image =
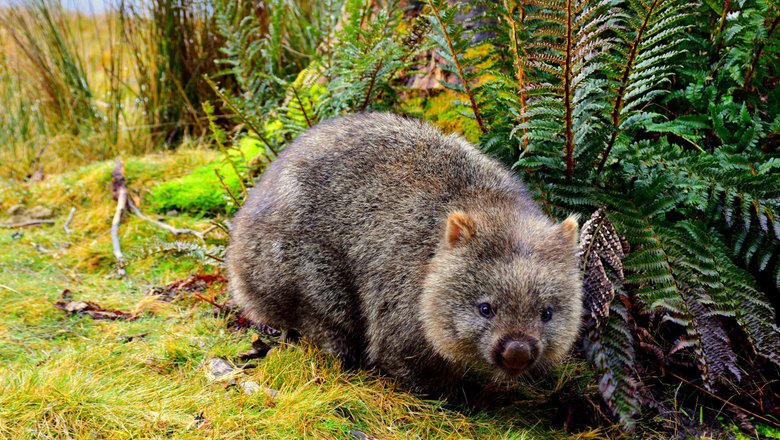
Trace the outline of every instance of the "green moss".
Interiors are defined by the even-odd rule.
[[[763,438],[780,439],[780,429],[761,423],[755,423],[754,426],[759,437],[750,436],[748,435],[736,425],[731,425],[731,431],[734,435],[736,439],[741,440],[748,440],[758,438]]]
[[[146,199],[147,203],[157,212],[165,212],[172,210],[198,215],[225,213],[231,214],[235,212],[237,208],[220,182],[216,172],[223,178],[226,187],[237,197],[242,193],[240,178],[228,159],[224,157],[209,164],[195,169],[188,175],[165,182],[154,187]],[[240,171],[246,167],[248,161],[260,154],[263,149],[259,141],[252,138],[246,137],[241,140],[238,150],[231,149],[228,154],[229,158]]]

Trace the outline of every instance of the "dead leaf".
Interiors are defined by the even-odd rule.
[[[114,320],[118,319],[135,320],[137,315],[117,310],[106,309],[93,302],[85,301],[59,301],[54,303],[56,307],[70,314],[86,315],[94,319],[101,319]]]
[[[160,297],[160,300],[170,302],[176,299],[182,292],[191,293],[205,293],[211,285],[217,283],[227,284],[227,280],[224,276],[215,271],[214,273],[197,273],[185,278],[172,281],[167,284],[163,287],[153,287],[147,295],[156,295]]]

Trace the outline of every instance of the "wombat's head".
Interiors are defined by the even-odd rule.
[[[564,358],[578,335],[581,318],[581,277],[575,253],[578,233],[577,219],[572,217],[557,225],[544,218],[509,215],[499,210],[483,211],[472,212],[457,211],[449,215],[441,242],[428,270],[420,306],[422,310],[421,318],[426,337],[441,355],[467,368],[490,372],[498,380],[514,377],[534,367],[552,364]]]

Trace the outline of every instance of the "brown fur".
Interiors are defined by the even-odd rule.
[[[257,322],[297,331],[320,347],[340,357],[346,364],[378,368],[419,392],[448,393],[470,372],[500,380],[510,378],[528,369],[563,360],[577,335],[581,309],[581,282],[574,252],[578,229],[575,217],[557,225],[543,215],[519,180],[495,161],[458,136],[446,136],[426,123],[389,114],[372,113],[351,115],[326,121],[304,133],[271,165],[235,218],[227,257],[231,292],[238,304]],[[519,358],[517,349],[527,342],[533,347],[534,361],[520,371],[503,364]],[[479,312],[482,303],[489,303],[495,312],[487,318]],[[543,323],[545,309],[552,318]],[[514,340],[511,353],[503,351]]]

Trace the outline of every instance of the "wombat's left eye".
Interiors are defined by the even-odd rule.
[[[548,307],[541,311],[541,318],[542,322],[547,322],[551,320],[553,315],[553,311],[552,307]]]
[[[482,303],[478,305],[478,307],[479,311],[482,316],[486,318],[491,318],[494,314],[495,312],[492,306],[488,303]]]

